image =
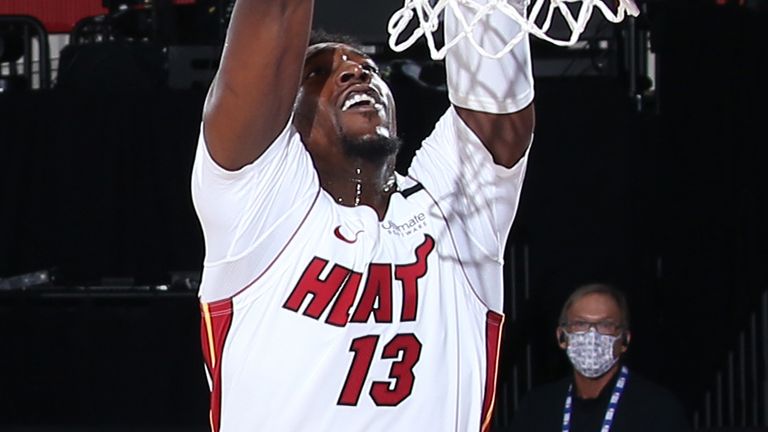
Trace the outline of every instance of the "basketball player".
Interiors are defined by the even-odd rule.
[[[502,266],[503,248],[517,208],[534,121],[532,77],[527,39],[501,60],[484,59],[467,43],[460,44],[446,57],[451,104],[417,154],[406,177],[393,171],[399,146],[392,95],[371,58],[352,46],[330,42],[307,46],[313,8],[311,0],[240,0],[236,3],[220,67],[206,102],[192,182],[194,200],[207,243],[201,292],[203,350],[211,387],[210,425],[213,431],[487,431],[493,407],[503,305]],[[517,24],[495,14],[482,21],[476,30],[490,51],[500,49],[518,32]],[[450,12],[445,21],[447,35],[456,34],[457,20]]]

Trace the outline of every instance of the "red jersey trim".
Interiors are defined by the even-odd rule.
[[[209,416],[211,432],[218,432],[220,427],[221,415],[222,383],[221,379],[223,350],[231,325],[233,317],[233,309],[231,299],[212,304],[204,303],[200,304],[202,314],[201,327],[201,339],[205,364],[211,381],[210,398],[210,409]]]
[[[502,329],[505,316],[489,310],[486,316],[486,379],[482,414],[481,415],[481,432],[485,432],[489,431],[491,424],[495,402],[496,386]]]

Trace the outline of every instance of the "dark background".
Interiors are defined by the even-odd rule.
[[[562,52],[534,45],[534,62],[560,65],[537,76],[537,131],[519,212],[508,247],[507,318],[496,425],[504,426],[527,387],[556,379],[568,372],[566,360],[556,347],[553,333],[559,308],[570,290],[582,282],[612,282],[627,292],[633,317],[633,340],[627,359],[633,369],[674,391],[697,426],[766,425],[765,351],[765,317],[768,246],[768,186],[766,138],[766,12],[747,2],[680,2],[650,2],[639,24],[649,31],[658,63],[656,92],[644,96],[641,110],[628,92],[628,79],[620,49],[608,69],[585,68]],[[46,427],[58,430],[205,430],[207,423],[207,388],[199,348],[199,319],[193,282],[178,279],[199,271],[203,253],[202,236],[190,201],[189,178],[206,86],[170,88],[163,67],[153,67],[153,53],[132,43],[117,42],[93,47],[61,74],[59,86],[47,91],[0,93],[0,279],[47,269],[56,277],[54,283],[22,290],[0,290],[0,429]],[[379,61],[391,67],[390,81],[398,101],[398,121],[407,145],[401,167],[447,104],[441,84],[441,69],[418,50],[399,56],[379,52]],[[421,82],[396,72],[404,60],[425,65]],[[354,33],[366,43],[371,34],[330,20],[325,27]]]

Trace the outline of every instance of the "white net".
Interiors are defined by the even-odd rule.
[[[411,46],[421,37],[425,37],[432,58],[436,60],[444,58],[447,51],[463,38],[467,38],[474,47],[485,57],[499,58],[507,53],[528,34],[532,35],[559,46],[569,46],[575,44],[584,31],[595,8],[599,10],[608,21],[615,23],[622,21],[626,15],[637,16],[640,12],[633,0],[618,0],[618,6],[614,12],[603,0],[533,0],[528,7],[527,17],[521,12],[522,8],[511,3],[523,0],[485,0],[481,2],[473,0],[404,0],[404,6],[393,14],[389,21],[388,27],[390,47],[395,51],[400,52]],[[498,52],[488,52],[476,41],[472,31],[477,23],[487,15],[498,10],[520,24],[520,31]],[[443,41],[442,47],[438,47],[435,36],[441,25],[441,17],[446,8],[450,8],[457,18],[463,30],[450,40]],[[559,13],[570,31],[570,37],[560,39],[550,36],[553,21]],[[412,29],[409,35],[402,34],[410,28]]]

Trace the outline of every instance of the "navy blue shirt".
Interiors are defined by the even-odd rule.
[[[690,430],[681,404],[672,393],[630,371],[625,388],[619,401],[614,420],[610,432],[684,432]],[[561,432],[565,401],[569,387],[573,381],[570,377],[560,381],[535,388],[524,398],[513,419],[509,432]],[[574,390],[572,415],[570,432],[600,432],[609,401],[619,374],[617,372],[596,399],[580,399]]]

